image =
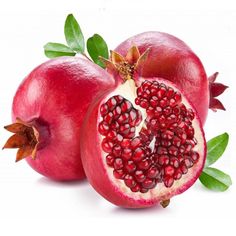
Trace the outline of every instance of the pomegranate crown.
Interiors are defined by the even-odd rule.
[[[110,57],[111,59],[109,60],[102,57],[100,57],[101,60],[105,65],[108,71],[111,73],[119,75],[123,80],[126,80],[133,79],[134,75],[142,68],[141,66],[142,64],[146,59],[150,50],[149,48],[143,53],[141,55],[137,46],[132,46],[128,51],[125,57],[116,52],[111,50],[110,52],[111,56]]]

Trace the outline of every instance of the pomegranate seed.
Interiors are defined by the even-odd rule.
[[[152,116],[154,113],[155,109],[152,107],[148,107],[146,111],[147,113],[147,115]]]
[[[161,144],[163,147],[167,147],[171,146],[171,142],[167,140],[161,140]]]
[[[170,160],[170,166],[171,164],[174,168],[178,168],[179,166],[179,160],[177,158],[173,157],[171,157]]]
[[[146,178],[142,183],[143,184],[141,184],[143,188],[150,189],[154,188],[156,184],[155,180],[153,179]]]
[[[103,135],[107,135],[108,131],[109,133],[109,127],[107,123],[106,125],[106,123],[102,121],[102,122],[99,123],[98,129],[99,133]]]
[[[192,152],[191,154],[191,158],[195,163],[199,158],[199,154],[196,152]]]
[[[170,165],[169,165],[164,168],[164,172],[166,176],[172,176],[173,175],[175,171],[174,167],[173,167]]]
[[[142,83],[141,87],[142,85],[143,90],[144,90],[148,88],[152,85],[152,82],[146,80]]]
[[[127,123],[129,118],[129,114],[127,113],[123,113],[125,114],[120,115],[118,119],[117,118],[117,122],[120,124],[124,124]]]
[[[141,142],[140,138],[139,137],[135,137],[131,142],[131,146],[133,150],[134,149],[139,146],[140,146]]]
[[[108,114],[104,116],[104,121],[108,124],[110,124],[112,122],[113,118],[113,114],[114,113],[110,112]]]
[[[126,159],[124,160],[129,160],[132,156],[132,150],[128,148],[124,148],[122,152],[122,158]]]
[[[172,112],[172,108],[168,106],[164,108],[163,111],[164,116],[166,116],[166,117],[170,115]]]
[[[114,96],[114,98],[116,101],[118,105],[125,99],[121,96],[119,95],[115,95],[117,96]]]
[[[184,161],[184,163],[187,168],[191,168],[193,165],[193,163],[191,159],[190,158],[186,158]]]
[[[104,152],[110,153],[111,152],[113,147],[113,143],[107,139],[105,137],[102,142],[102,148]]]
[[[174,182],[174,178],[173,178],[169,176],[168,176],[164,178],[164,185],[167,187],[171,187],[172,186]]]
[[[160,107],[164,108],[168,106],[169,104],[169,99],[168,101],[167,97],[164,97],[159,103]]]
[[[160,157],[159,155],[158,162],[160,165],[168,165],[170,160],[168,156],[166,155],[161,155]]]
[[[180,114],[180,109],[177,105],[176,107],[174,107],[172,111],[174,112],[172,113],[176,115]]]
[[[115,145],[112,150],[113,155],[116,157],[117,157],[121,156],[122,150],[120,146],[119,145]]]
[[[109,110],[108,105],[104,104],[102,104],[100,108],[100,112],[103,117],[107,114]]]
[[[127,187],[132,188],[136,185],[136,183],[133,178],[132,176],[127,174],[124,179],[124,181]]]
[[[165,139],[172,140],[174,136],[174,132],[170,131],[171,130],[167,130],[161,134],[161,137]]]
[[[177,159],[180,161],[178,162],[182,162],[184,159],[182,154],[179,154],[177,157]]]
[[[168,154],[167,148],[163,147],[159,146],[161,147],[158,147],[157,152],[159,155]]]
[[[189,120],[193,120],[195,116],[195,115],[192,109],[190,107],[187,112],[187,116],[191,119]]]
[[[140,190],[140,189],[139,185],[136,184],[135,186],[131,188],[131,191],[134,192],[139,192]]]
[[[117,130],[119,128],[119,124],[116,122],[112,122],[112,124],[110,126],[112,130]]]
[[[152,166],[147,170],[146,176],[147,174],[147,177],[152,178],[156,178],[158,176],[159,172],[160,171],[156,168],[158,167]]]
[[[134,153],[132,157],[133,160],[137,162],[142,160],[145,156],[145,151],[141,148],[137,148],[134,152]]]
[[[158,98],[155,96],[153,96],[150,100],[150,105],[155,108],[158,104]]]
[[[162,114],[162,108],[159,106],[157,106],[154,112],[154,115],[158,117]]]
[[[151,164],[151,160],[149,159],[145,159],[141,160],[139,163],[138,161],[138,165],[139,169],[143,170],[147,170],[150,166]]]
[[[177,147],[180,147],[181,143],[181,139],[175,136],[174,138],[173,136],[172,144]]]
[[[123,139],[121,143],[121,147],[126,148],[126,147],[130,147],[131,143],[132,142],[128,139]]]
[[[174,146],[170,146],[168,149],[170,155],[172,155],[177,156],[178,154],[178,148]]]
[[[125,100],[121,105],[121,111],[124,112],[129,112],[132,107],[132,104],[127,100]]]
[[[174,96],[173,97],[175,100],[177,105],[178,104],[181,102],[182,98],[181,94],[179,92],[175,92]]]
[[[124,179],[125,174],[123,170],[124,169],[120,169],[118,170],[114,170],[113,173],[114,177],[118,179]]]
[[[136,105],[140,105],[141,100],[138,96],[136,99],[135,97],[135,103]]]
[[[121,108],[118,106],[113,110],[112,114],[113,112],[113,116],[115,120],[116,119],[120,116],[121,112]]]
[[[142,99],[140,102],[140,106],[145,109],[149,106],[149,104],[147,100],[146,99]]]
[[[143,98],[148,99],[150,97],[151,93],[149,90],[145,90],[142,95]]]
[[[173,88],[169,87],[167,91],[166,92],[166,96],[167,98],[171,98],[174,94],[174,92]]]
[[[176,106],[177,103],[176,102],[174,98],[171,98],[169,102],[170,107],[172,107]]]
[[[190,126],[189,125],[186,131],[186,133],[189,139],[192,139],[194,136],[194,132],[195,134],[194,129],[194,128]]]
[[[112,131],[114,130],[108,132],[106,137],[110,140],[112,140],[116,139],[117,135],[116,131]]]
[[[123,140],[123,136],[119,134],[117,134],[116,139],[115,139],[118,143],[122,141]]]
[[[111,155],[107,155],[106,157],[106,161],[107,165],[113,167],[114,159],[115,158]]]
[[[136,166],[133,161],[128,161],[126,165],[125,166],[126,169],[128,173],[132,173],[136,170]]]
[[[123,167],[123,162],[121,158],[116,158],[114,161],[114,169],[119,170],[117,169],[122,169]]]
[[[184,163],[180,165],[180,169],[182,173],[182,174],[186,174],[188,171],[188,169]]]
[[[130,139],[134,137],[135,135],[135,128],[133,127],[131,127],[128,134],[123,136],[126,138],[129,138]]]
[[[138,183],[139,182],[143,182],[144,181],[146,177],[143,172],[142,170],[137,170],[136,172],[135,170],[134,176]]]
[[[111,111],[116,107],[117,103],[116,99],[113,97],[111,97],[111,99],[110,97],[106,103],[108,106],[110,111]]]
[[[182,177],[182,173],[181,170],[177,169],[174,174],[173,176],[175,180],[177,180],[181,178]]]
[[[126,135],[129,134],[130,129],[130,125],[128,124],[123,124],[125,125],[120,125],[119,131],[122,135]]]
[[[129,113],[129,119],[131,122],[135,121],[137,117],[137,113],[136,113],[135,109],[131,109],[131,111]]]
[[[153,95],[157,95],[158,87],[152,86],[150,90],[152,96]]]
[[[165,85],[163,86],[162,86],[158,89],[157,96],[159,98],[163,98],[166,93],[166,89]]]
[[[137,90],[137,95],[140,96],[142,95],[143,89],[142,87],[138,87]]]

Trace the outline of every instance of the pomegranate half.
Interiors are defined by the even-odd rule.
[[[96,191],[109,201],[119,206],[130,208],[144,208],[160,203],[165,206],[170,198],[185,191],[196,181],[200,174],[204,165],[206,154],[206,143],[200,119],[194,108],[183,93],[171,82],[158,77],[146,78],[133,74],[134,71],[128,68],[119,73],[123,81],[119,80],[115,87],[96,100],[89,109],[83,126],[81,144],[82,161],[87,178]],[[136,62],[143,59],[145,55],[138,55],[137,47],[133,47],[129,52],[128,59]],[[120,55],[113,52],[114,61],[118,64],[125,61]]]
[[[32,168],[44,176],[57,180],[77,180],[85,178],[80,156],[80,139],[81,141],[80,129],[89,105],[95,97],[100,95],[105,91],[114,87],[115,82],[111,76],[105,71],[88,60],[81,57],[60,57],[46,62],[34,69],[24,80],[19,87],[14,97],[12,108],[12,119],[14,123],[5,127],[9,131],[15,133],[6,143],[4,148],[19,148],[16,159],[18,161],[26,157],[27,161]]]
[[[191,49],[182,41],[174,36],[166,33],[152,31],[154,32],[145,32],[134,36],[121,43],[114,51],[115,51],[123,56],[125,56],[131,47],[136,45],[141,53],[145,52],[148,49],[150,49],[149,54],[147,58],[138,69],[140,74],[145,78],[160,77],[175,83],[181,90],[185,92],[186,97],[193,103],[203,124],[204,124],[208,113],[208,107],[215,111],[218,109],[225,110],[223,105],[217,98],[228,87],[220,83],[214,83],[218,73],[214,74],[207,79],[207,76],[201,61]]]

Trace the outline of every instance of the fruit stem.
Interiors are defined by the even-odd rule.
[[[21,118],[16,118],[16,122],[12,124],[8,125],[4,127],[8,132],[14,133],[6,142],[2,149],[9,148],[18,148],[18,150],[16,156],[16,162],[17,162],[29,156],[31,156],[34,160],[36,157],[37,150],[43,147],[48,139],[49,135],[48,129],[46,125],[42,123],[39,119],[34,119],[29,122],[25,122],[20,119]]]

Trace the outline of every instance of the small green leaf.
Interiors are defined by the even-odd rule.
[[[221,157],[225,150],[227,146],[229,138],[229,135],[226,133],[224,133],[220,135],[213,138],[207,142],[207,157],[205,165],[206,168],[214,163]]]
[[[79,52],[83,53],[85,48],[84,37],[78,23],[72,14],[69,14],[66,19],[64,27],[64,32],[67,43],[70,48],[77,52]]]
[[[199,178],[199,179],[204,186],[214,191],[218,191],[222,192],[228,189],[229,187],[232,183],[230,176],[223,172],[215,168],[210,167],[206,167],[203,171]]]
[[[63,44],[57,43],[48,42],[44,47],[44,51],[45,55],[49,58],[53,58],[63,56],[74,56],[76,53],[71,49],[67,46]]]
[[[100,35],[96,34],[95,34],[87,40],[87,50],[90,56],[94,62],[103,68],[105,67],[103,63],[100,61],[99,56],[101,56],[107,59],[108,59],[109,56],[108,49],[107,45],[105,41]]]

